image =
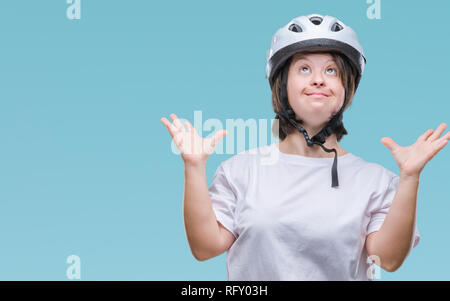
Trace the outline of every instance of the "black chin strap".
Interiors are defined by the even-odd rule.
[[[337,152],[335,148],[331,149],[326,148],[323,144],[325,143],[326,138],[332,134],[335,128],[337,128],[342,122],[342,117],[343,111],[347,103],[347,93],[345,94],[345,98],[344,103],[340,110],[335,114],[327,124],[320,132],[310,139],[308,133],[302,126],[298,124],[295,118],[295,113],[290,107],[288,102],[287,91],[287,79],[288,69],[290,64],[290,59],[282,69],[281,97],[281,101],[283,108],[283,112],[276,114],[280,117],[284,119],[289,122],[303,134],[306,140],[308,146],[311,147],[315,144],[319,145],[323,150],[329,153],[334,152],[335,154],[331,172],[332,176],[332,183],[331,187],[339,187],[337,168]],[[346,87],[346,91],[348,91],[348,87]]]

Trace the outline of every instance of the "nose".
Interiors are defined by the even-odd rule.
[[[325,83],[324,78],[320,72],[316,72],[312,75],[311,80],[311,85],[312,85],[316,87],[321,87],[325,85]]]

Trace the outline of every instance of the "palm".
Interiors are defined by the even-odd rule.
[[[450,132],[448,132],[442,137],[440,137],[446,127],[446,123],[442,123],[435,131],[431,129],[427,131],[417,139],[415,143],[409,146],[403,147],[398,145],[390,138],[383,138],[381,141],[384,145],[390,149],[402,173],[409,175],[419,175],[422,170],[425,166],[447,143],[450,138]]]
[[[194,163],[205,162],[209,156],[213,151],[217,144],[226,134],[226,130],[221,130],[217,132],[210,138],[203,138],[198,135],[194,127],[187,121],[185,122],[186,130],[174,113],[169,116],[173,119],[173,124],[163,117],[161,120],[168,129],[176,145],[179,150],[183,160],[188,163]]]
[[[395,151],[393,153],[394,158],[401,170],[408,171],[411,173],[411,171],[421,171],[422,169],[429,160],[424,154],[431,154],[429,147],[416,143],[410,146],[404,147],[400,147]]]

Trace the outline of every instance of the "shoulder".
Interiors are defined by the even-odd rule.
[[[246,169],[252,168],[255,164],[259,163],[261,159],[266,157],[270,155],[271,145],[262,146],[242,151],[225,160],[220,164],[227,172],[232,173],[241,172]]]
[[[237,190],[244,190],[250,185],[252,181],[256,176],[258,172],[258,167],[261,161],[261,158],[267,157],[270,153],[271,149],[269,144],[269,146],[258,147],[242,151],[223,161],[218,168],[218,171],[222,172],[227,180],[229,184]]]
[[[354,166],[356,174],[355,176],[360,177],[364,179],[369,183],[373,183],[377,186],[385,187],[390,183],[395,180],[399,177],[395,172],[383,166],[379,163],[364,160],[360,157],[355,156],[356,158]]]

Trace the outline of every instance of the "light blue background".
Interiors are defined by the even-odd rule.
[[[136,1],[81,0],[81,20],[66,19],[66,0],[1,0],[0,8],[0,280],[66,280],[67,256],[74,254],[81,257],[81,280],[226,280],[226,254],[204,262],[197,262],[191,254],[185,235],[182,211],[184,184],[184,167],[181,158],[171,152],[171,138],[159,118],[174,113],[193,122],[194,110],[202,110],[204,119],[273,119],[269,87],[265,77],[265,56],[274,32],[296,16],[317,12],[336,16],[357,31],[367,57],[367,67],[352,106],[344,115],[344,122],[349,134],[340,142],[343,148],[371,162],[376,162],[397,173],[398,168],[390,152],[380,141],[383,136],[391,137],[400,145],[411,145],[423,132],[444,122],[449,124],[450,100],[448,95],[450,68],[447,18],[450,11],[450,1],[381,1],[381,20],[369,20],[366,15],[366,0],[340,1]],[[447,146],[425,168],[422,174],[418,200],[418,227],[423,239],[396,273],[381,272],[382,280],[448,280],[450,245],[448,238],[450,204],[449,179],[450,154]],[[207,164],[208,185],[219,163],[232,156],[213,154]]]

